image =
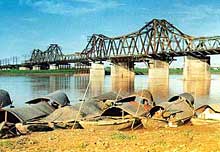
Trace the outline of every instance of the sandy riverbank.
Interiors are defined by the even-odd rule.
[[[148,129],[140,129],[133,131],[108,131],[86,130],[81,129],[73,130],[70,129],[66,130],[57,130],[50,132],[32,133],[32,134],[9,139],[4,139],[0,140],[0,151],[4,152],[13,151],[29,151],[33,152],[44,151],[50,152],[55,151],[69,152],[70,151],[89,151],[87,152],[97,151],[114,152],[112,151],[144,152],[148,151],[152,152],[159,151],[173,151],[177,152],[182,151],[220,151],[220,124],[216,125],[194,126],[189,125],[176,128],[166,128],[158,129],[154,128]]]

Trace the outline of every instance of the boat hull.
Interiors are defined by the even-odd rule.
[[[88,120],[80,121],[79,123],[84,129],[88,129],[103,130],[121,130],[131,128],[133,123],[135,123],[135,119],[125,119],[127,120],[120,119],[122,120],[119,119],[115,120],[104,120],[92,121]]]

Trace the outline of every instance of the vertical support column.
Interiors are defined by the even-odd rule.
[[[92,96],[96,96],[102,94],[103,90],[103,86],[104,80],[105,75],[104,64],[100,63],[101,64],[93,63],[92,64],[90,70],[90,93]]]
[[[157,102],[165,101],[168,99],[169,95],[169,64],[167,61],[157,60],[150,60],[148,63],[149,66],[148,71],[148,88],[151,92],[153,96],[155,101]]]
[[[209,80],[211,79],[210,68],[210,58],[209,56],[201,58],[197,58],[190,56],[186,56],[184,59],[184,69],[183,73],[184,77],[184,80]]]
[[[129,61],[127,62],[113,62],[111,66],[111,76],[112,86],[112,90],[117,92],[121,91],[122,92],[134,92],[134,80],[135,76],[134,69],[134,62]]]
[[[92,63],[90,70],[90,79],[94,79],[97,80],[103,78],[104,78],[105,74],[104,65],[102,63],[98,64],[96,63]]]
[[[148,73],[149,79],[169,79],[169,63],[167,61],[157,60],[150,60],[149,63],[149,69]]]
[[[124,62],[112,63],[111,68],[111,77],[124,78],[133,78],[135,74],[134,71],[134,62],[131,62],[127,61],[129,62]]]

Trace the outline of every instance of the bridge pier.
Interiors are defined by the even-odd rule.
[[[111,66],[111,77],[122,78],[134,78],[135,75],[134,70],[134,62],[126,61],[128,62],[113,62]]]
[[[90,80],[104,79],[105,74],[104,65],[105,64],[99,63],[93,63],[91,64],[90,73]]]
[[[148,62],[149,68],[148,74],[149,78],[150,79],[169,79],[169,63],[167,61],[157,60],[151,60]]]
[[[149,61],[148,62],[148,88],[151,92],[155,98],[155,101],[166,101],[169,95],[169,65],[168,61],[158,60],[151,60]]]
[[[111,76],[112,90],[118,92],[130,92],[130,93],[134,91],[134,80],[135,76],[134,69],[134,62],[128,61],[112,61],[111,70]]]
[[[184,57],[184,69],[183,74],[184,76],[184,80],[209,80],[211,79],[210,66],[210,57],[208,56],[201,58],[196,58],[191,56],[188,56]]]
[[[104,79],[105,73],[104,68],[104,64],[100,63],[93,63],[91,64],[90,73],[90,88],[89,92],[92,96],[96,96],[102,93],[103,89]]]

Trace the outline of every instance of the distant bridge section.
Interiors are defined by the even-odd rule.
[[[42,51],[38,49],[34,49],[33,51],[30,59],[25,61],[25,64],[35,65],[40,64],[61,64],[70,63],[81,62],[79,61],[83,60],[82,56],[78,53],[68,55],[64,55],[61,50],[60,46],[57,44],[50,44],[50,45],[46,51]]]

